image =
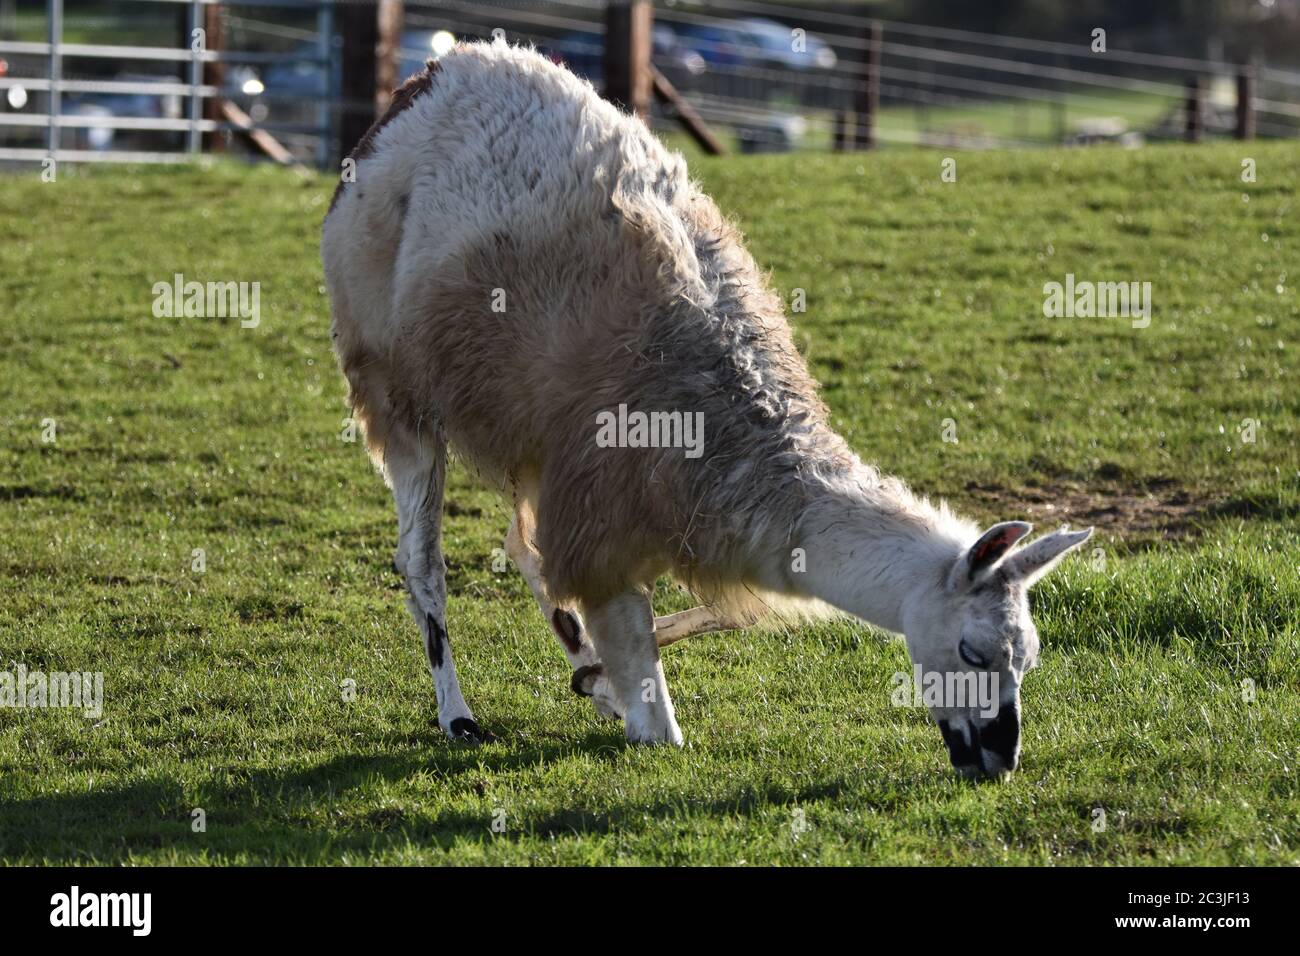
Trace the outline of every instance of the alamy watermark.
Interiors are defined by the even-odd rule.
[[[242,328],[256,328],[260,323],[260,282],[233,281],[213,282],[186,281],[183,274],[176,273],[171,283],[160,281],[151,286],[154,297],[152,311],[155,318],[217,318],[238,317]]]
[[[1139,329],[1149,327],[1151,320],[1151,282],[1096,282],[1085,280],[1076,281],[1074,274],[1068,273],[1064,283],[1051,281],[1043,285],[1044,302],[1043,315],[1050,318],[1094,318],[1121,317],[1132,318],[1132,328]]]
[[[627,404],[619,404],[617,412],[606,410],[596,414],[597,427],[596,444],[602,448],[683,448],[687,459],[700,458],[703,452],[704,432],[704,416],[702,412],[628,411]]]
[[[21,663],[14,672],[0,671],[0,708],[21,709],[49,709],[58,708],[82,710],[88,719],[99,719],[103,712],[103,672],[54,672],[47,674],[41,671],[29,671]]]
[[[152,894],[147,892],[112,893],[104,892],[81,892],[79,885],[72,885],[69,892],[53,894],[50,899],[51,911],[49,919],[50,926],[58,928],[97,927],[114,927],[129,928],[136,937],[148,936],[151,931]]]
[[[896,672],[891,679],[895,686],[891,693],[891,703],[898,707],[919,706],[930,708],[978,709],[980,717],[991,718],[997,716],[999,709],[999,673],[992,671],[926,671],[918,664],[913,667],[913,673]]]

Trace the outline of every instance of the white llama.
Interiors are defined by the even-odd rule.
[[[955,699],[926,700],[959,771],[997,776],[1014,769],[1019,755],[1021,679],[1036,663],[1039,641],[1028,611],[1027,588],[1092,531],[1056,532],[1013,552],[1030,525],[1010,521],[983,532],[862,463],[835,433],[792,339],[779,301],[717,207],[690,182],[681,156],[667,152],[642,123],[600,99],[590,85],[531,51],[497,43],[461,45],[396,91],[392,107],[354,150],[355,182],[341,182],[323,228],[322,253],[332,306],[334,345],[370,450],[395,496],[399,534],[395,565],[404,576],[435,683],[440,724],[450,736],[477,739],[482,735],[461,693],[447,635],[441,512],[448,444],[514,497],[515,516],[505,542],[574,667],[573,686],[608,716],[622,716],[629,741],[682,743],[657,647],[697,632],[750,624],[769,609],[838,609],[905,636],[914,663],[931,673],[997,676],[997,713]],[[597,435],[620,406],[664,424],[688,415],[705,429],[694,455],[641,429],[613,447]],[[648,593],[662,573],[672,573],[705,602],[698,608],[655,619]]]

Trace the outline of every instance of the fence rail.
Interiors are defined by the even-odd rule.
[[[0,161],[29,161],[53,158],[73,161],[163,163],[191,160],[202,151],[204,134],[249,133],[246,124],[216,118],[217,108],[205,117],[208,104],[216,105],[227,92],[211,80],[226,65],[280,65],[287,61],[318,66],[327,73],[331,66],[332,12],[337,0],[239,0],[240,6],[316,11],[318,31],[312,35],[320,41],[314,54],[208,48],[210,15],[223,7],[221,0],[131,0],[185,9],[185,35],[191,43],[173,47],[130,44],[67,42],[64,38],[64,0],[46,0],[47,39],[43,41],[0,40],[0,56],[39,58],[46,62],[45,76],[0,76],[0,90],[21,92],[24,103],[29,92],[46,95],[45,111],[0,112],[0,129],[45,128],[47,141],[44,150],[0,143]],[[183,155],[163,150],[65,148],[62,133],[66,130],[185,133]],[[122,115],[112,111],[66,114],[64,94],[169,98],[185,104],[184,117]],[[67,61],[77,59],[137,64],[176,64],[184,74],[155,79],[80,79],[67,76]],[[303,133],[318,139],[317,160],[327,163],[330,132],[329,104],[322,105],[315,123],[257,123],[258,131]]]
[[[244,140],[278,160],[332,165],[383,108],[402,67],[430,55],[429,37],[485,38],[503,30],[512,42],[533,43],[663,130],[682,126],[709,151],[809,147],[856,149],[899,143],[965,148],[1016,148],[1132,137],[1182,138],[1300,136],[1300,71],[1281,64],[1227,62],[1222,58],[1116,49],[1095,53],[1087,42],[1071,43],[877,19],[862,11],[740,0],[653,5],[649,0],[559,0],[488,4],[449,0],[123,0],[123,6],[152,8],[175,20],[176,44],[66,41],[63,0],[46,0],[46,38],[0,39],[0,60],[10,59],[10,75],[0,74],[0,161],[33,161],[51,156],[86,161],[176,162]]]

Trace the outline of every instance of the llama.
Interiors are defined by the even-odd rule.
[[[1092,532],[1061,530],[1013,551],[1031,526],[1014,520],[981,530],[862,462],[833,430],[775,296],[733,227],[688,178],[683,157],[665,150],[642,122],[600,99],[589,84],[530,50],[497,43],[460,45],[397,89],[391,106],[353,151],[355,181],[341,181],[323,227],[322,256],[332,306],[334,347],[370,453],[395,498],[398,526],[396,557],[435,683],[439,724],[454,739],[484,737],[459,687],[447,629],[441,510],[449,446],[513,501],[514,515],[504,542],[573,667],[572,686],[605,716],[621,719],[629,742],[683,744],[658,649],[692,634],[751,625],[767,614],[846,613],[903,635],[912,659],[927,672],[991,674],[999,679],[996,717],[953,700],[927,701],[957,770],[998,777],[1015,768],[1020,748],[1020,679],[1037,662],[1038,640],[1026,601],[1029,587]],[[596,441],[602,420],[623,407],[644,413],[681,414],[704,426],[697,456],[662,441]],[[656,618],[648,594],[661,574],[672,574],[703,602],[690,610]]]

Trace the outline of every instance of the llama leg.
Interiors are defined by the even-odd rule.
[[[681,747],[683,740],[665,679],[655,639],[653,611],[648,596],[640,591],[630,591],[594,608],[585,608],[590,633],[615,699],[622,705],[626,736],[630,742],[671,743]]]
[[[596,710],[601,716],[617,719],[621,717],[592,645],[584,630],[581,618],[575,609],[559,607],[551,599],[541,574],[541,557],[531,542],[532,516],[526,504],[521,501],[516,507],[503,547],[521,572],[574,671],[571,687],[581,696],[591,697]]]
[[[655,618],[655,634],[658,647],[664,647],[696,634],[725,630],[740,629],[748,626],[750,622],[736,618],[728,617],[710,606],[700,606],[686,610]]]
[[[446,466],[445,443],[438,437],[428,444],[406,436],[392,436],[385,450],[385,468],[397,503],[400,536],[397,562],[403,567],[409,596],[407,604],[420,629],[437,696],[439,724],[451,738],[480,742],[484,737],[461,693],[446,628],[445,564],[441,548],[441,516]]]

